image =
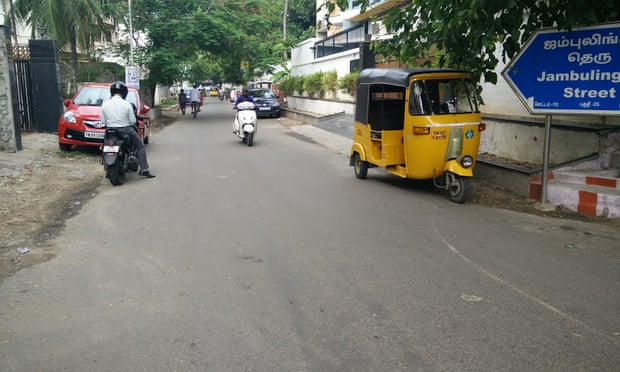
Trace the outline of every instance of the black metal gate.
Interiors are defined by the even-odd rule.
[[[17,111],[14,116],[19,128],[24,132],[34,131],[35,127],[33,117],[33,110],[31,88],[30,59],[30,52],[28,46],[20,45],[12,46],[12,58],[15,74],[15,82],[16,88],[13,95],[16,100]]]
[[[58,118],[63,112],[63,107],[59,69],[58,60],[58,53],[57,42],[54,40],[29,40],[31,85],[30,86],[31,92],[30,96],[34,125],[37,131],[51,133],[57,132],[58,122]]]

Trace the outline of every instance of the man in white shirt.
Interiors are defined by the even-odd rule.
[[[154,178],[155,176],[149,170],[145,147],[144,144],[138,135],[135,126],[137,120],[133,105],[125,100],[128,93],[128,89],[125,84],[120,81],[116,81],[110,87],[111,99],[103,103],[101,110],[101,119],[104,126],[118,129],[122,132],[128,135],[133,144],[138,150],[138,159],[140,167],[139,174],[147,178]]]
[[[200,100],[200,92],[196,83],[195,85],[194,83],[193,88],[190,92],[190,100],[192,107],[195,105],[197,111],[199,111],[201,98]]]

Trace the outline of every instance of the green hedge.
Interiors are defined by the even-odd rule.
[[[346,75],[339,80],[339,87],[344,90],[352,96],[355,97],[357,86],[358,76],[359,78],[359,72],[354,72]]]
[[[323,85],[323,80],[324,72],[319,71],[305,77],[304,86],[305,90],[310,97],[314,97],[318,93],[322,97],[324,92]]]
[[[288,96],[292,95],[296,92],[300,95],[306,94],[311,97],[318,95],[324,98],[325,92],[330,91],[335,95],[338,89],[342,89],[351,95],[355,96],[359,74],[358,72],[350,73],[344,76],[339,79],[336,70],[326,72],[321,71],[305,76],[292,76],[282,80],[279,84],[280,89]]]

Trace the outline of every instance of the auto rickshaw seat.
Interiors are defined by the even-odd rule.
[[[368,116],[368,122],[370,125],[372,130],[378,131],[385,130],[402,130],[404,125],[404,102],[401,100],[384,100],[382,106],[382,108],[378,105],[369,108]]]
[[[403,112],[385,112],[383,119],[383,130],[403,130]]]

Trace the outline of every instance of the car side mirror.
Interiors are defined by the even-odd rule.
[[[63,103],[65,107],[69,107],[69,106],[71,103],[71,99],[65,99]]]

